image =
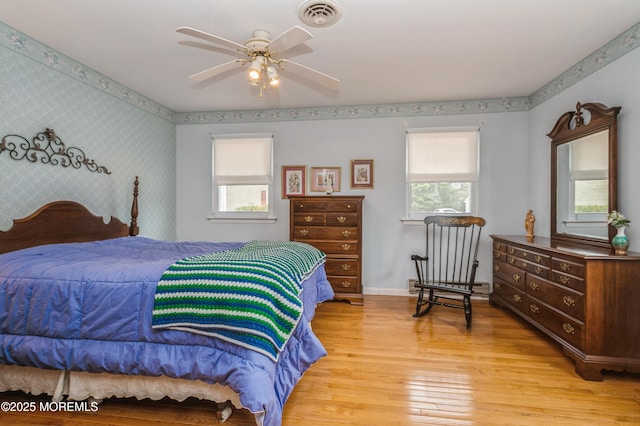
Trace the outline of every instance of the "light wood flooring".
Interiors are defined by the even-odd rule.
[[[575,373],[572,361],[565,357],[557,344],[508,312],[489,306],[487,301],[474,301],[474,322],[471,330],[466,330],[462,311],[435,306],[429,315],[419,319],[412,318],[415,297],[366,296],[364,306],[353,306],[343,303],[326,303],[320,306],[312,326],[329,353],[306,373],[285,406],[283,424],[287,426],[358,425],[614,425],[640,425],[640,374],[606,373],[603,382],[586,382]],[[188,400],[183,402],[122,400],[110,399],[102,403],[97,413],[37,413],[29,415],[13,415],[0,412],[0,424],[21,425],[157,425],[219,425],[211,402]],[[225,425],[254,425],[253,416],[241,409],[233,414]],[[0,400],[38,400],[34,396],[15,393],[0,394]]]

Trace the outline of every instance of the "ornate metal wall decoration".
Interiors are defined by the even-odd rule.
[[[46,128],[44,132],[40,132],[30,141],[22,136],[10,134],[3,137],[0,143],[0,154],[7,150],[11,159],[18,160],[26,159],[34,163],[39,161],[44,164],[59,165],[66,167],[70,166],[77,169],[84,165],[92,172],[112,174],[105,166],[99,166],[93,159],[88,159],[82,149],[75,147],[66,147],[62,140],[58,137],[53,129]]]

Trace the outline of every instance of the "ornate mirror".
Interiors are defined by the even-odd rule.
[[[551,147],[551,238],[564,243],[575,243],[610,248],[610,241],[615,234],[615,230],[605,222],[608,212],[617,208],[617,117],[622,107],[609,108],[599,103],[582,104],[578,102],[575,111],[566,112],[558,120],[553,129],[548,135],[552,140]]]

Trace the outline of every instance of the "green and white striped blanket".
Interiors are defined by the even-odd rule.
[[[262,241],[252,241],[237,249],[186,258],[176,262],[165,271],[157,286],[154,303],[152,327],[157,329],[168,328],[215,336],[264,354],[276,361],[302,315],[303,306],[299,296],[302,289],[302,282],[326,261],[324,253],[307,244],[294,242]]]

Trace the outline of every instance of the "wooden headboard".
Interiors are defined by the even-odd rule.
[[[105,224],[102,217],[93,215],[88,209],[81,204],[73,201],[57,201],[46,204],[26,218],[13,220],[13,225],[8,231],[0,231],[0,253],[8,252],[39,245],[61,243],[94,241],[127,236],[136,236],[140,230],[137,225],[138,209],[137,201],[139,180],[137,176],[134,183],[133,199],[131,209],[131,224],[129,225],[112,216],[109,222]]]

